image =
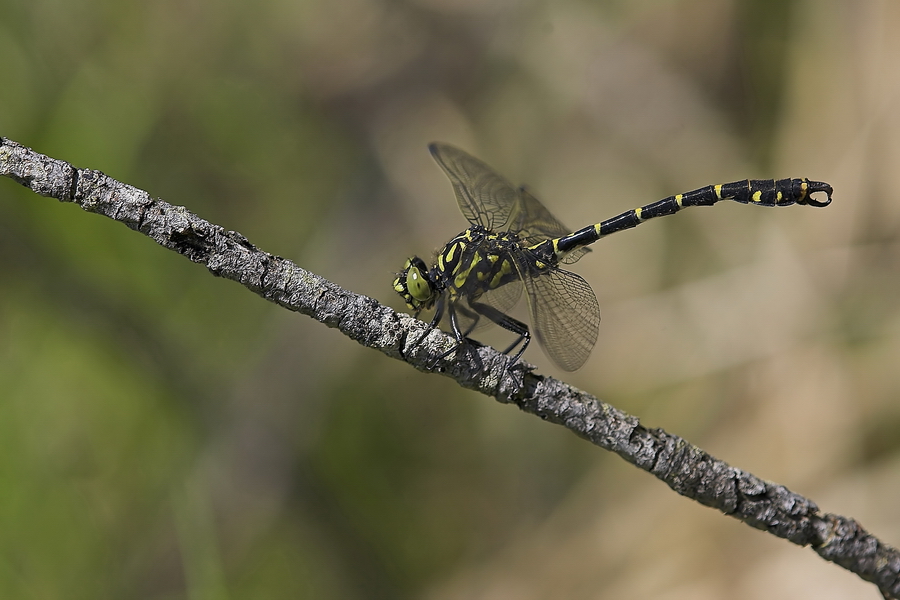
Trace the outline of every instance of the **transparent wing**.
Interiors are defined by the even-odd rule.
[[[556,268],[541,272],[527,265],[527,257],[523,254],[519,272],[528,273],[523,279],[532,319],[533,332],[546,353],[557,366],[567,371],[575,371],[584,364],[596,342],[600,319],[600,311],[594,292],[586,281],[575,273]]]
[[[509,223],[509,230],[517,233],[527,241],[530,246],[546,240],[562,237],[573,232],[552,215],[548,209],[535,197],[529,191],[526,186],[521,186],[518,190],[520,197],[510,216]],[[570,264],[575,262],[591,250],[584,247],[568,253],[561,261]]]
[[[441,143],[431,143],[429,148],[434,158],[451,180],[461,211],[469,223],[481,225],[491,231],[505,227],[514,206],[519,200],[519,195],[512,185],[483,162],[452,146]]]
[[[484,292],[472,297],[462,296],[458,302],[465,303],[466,311],[458,311],[465,316],[465,328],[472,332],[492,323],[491,319],[480,318],[475,310],[470,308],[469,302],[483,302],[503,313],[507,313],[510,309],[516,305],[522,296],[523,286],[522,280],[517,278],[502,286]],[[460,319],[461,324],[464,319]]]
[[[486,319],[482,319],[479,314],[470,307],[467,299],[461,297],[456,299],[455,304],[457,319],[460,329],[464,336],[468,336],[471,332],[484,326]]]
[[[523,284],[521,279],[516,279],[508,283],[497,288],[492,289],[486,292],[481,296],[481,300],[500,311],[506,313],[517,304],[521,297],[523,288]]]

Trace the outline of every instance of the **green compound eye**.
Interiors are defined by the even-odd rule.
[[[431,298],[433,291],[430,283],[423,275],[420,269],[416,266],[410,266],[407,273],[406,281],[406,285],[409,295],[416,300],[420,302],[426,302]]]

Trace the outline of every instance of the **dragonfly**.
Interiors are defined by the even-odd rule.
[[[432,156],[450,179],[460,209],[470,226],[445,244],[437,253],[430,267],[418,255],[408,259],[392,285],[417,317],[424,310],[435,309],[432,321],[414,345],[418,345],[447,317],[456,344],[433,361],[432,366],[464,345],[474,329],[484,323],[493,323],[515,334],[516,338],[502,354],[512,355],[508,367],[514,366],[530,344],[532,333],[553,363],[565,371],[577,370],[584,364],[597,340],[601,311],[591,286],[580,276],[561,267],[578,261],[590,250],[587,246],[608,235],[632,228],[647,220],[673,214],[687,207],[710,206],[725,200],[760,206],[806,205],[823,208],[832,202],[833,187],[827,183],[800,178],[773,180],[747,180],[708,186],[666,198],[574,231],[565,227],[525,186],[515,187],[481,160],[451,145],[437,142],[428,145]],[[508,314],[524,295],[528,305],[531,327]],[[824,193],[825,199],[812,197]]]

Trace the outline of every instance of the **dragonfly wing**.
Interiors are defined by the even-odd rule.
[[[469,311],[474,318],[468,318],[468,330],[473,331],[491,323],[490,319],[479,319],[476,310],[469,308],[470,301],[484,303],[505,314],[518,303],[522,295],[523,285],[521,279],[517,278],[501,286],[481,292],[473,296],[464,295],[459,298],[459,302],[464,302]]]
[[[457,317],[457,322],[461,331],[465,337],[473,331],[485,325],[485,320],[480,318],[480,316],[475,310],[471,308],[467,299],[463,298],[459,298],[455,303],[455,309]]]
[[[531,274],[522,277],[531,314],[534,333],[546,353],[557,366],[567,371],[575,371],[584,364],[596,342],[600,319],[600,312],[596,297],[589,284],[577,274],[557,268],[541,271],[522,263],[520,270]],[[527,260],[523,252],[521,261]]]
[[[490,230],[503,228],[509,219],[510,213],[519,199],[519,194],[510,183],[483,162],[452,146],[441,143],[431,143],[429,148],[434,158],[451,180],[461,211],[470,223],[480,225]]]
[[[516,279],[506,284],[499,287],[488,290],[481,296],[481,300],[500,311],[505,313],[517,304],[522,294],[523,284],[521,279]]]
[[[547,240],[562,237],[573,231],[566,227],[534,196],[530,192],[526,186],[521,186],[518,190],[520,198],[510,217],[510,230],[516,232],[531,245]],[[580,248],[568,253],[561,261],[570,264],[575,262],[591,250],[587,248]]]

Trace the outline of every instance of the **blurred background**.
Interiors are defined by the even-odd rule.
[[[744,178],[808,177],[833,183],[836,199],[828,209],[726,206],[688,211],[603,240],[574,268],[593,285],[604,313],[599,341],[585,368],[573,374],[558,373],[535,344],[524,358],[642,419],[688,439],[727,462],[813,498],[822,510],[852,516],[890,545],[900,546],[900,198],[894,170],[900,162],[900,5],[886,0],[589,1],[585,0],[264,0],[257,2],[0,0],[0,134],[76,166],[97,169],[204,217],[355,292],[404,309],[390,282],[407,256],[430,254],[466,226],[447,181],[426,150],[433,139],[457,144],[531,190],[573,230],[677,192]],[[333,330],[270,304],[122,226],[1,180],[0,205],[0,598],[339,598],[343,599],[878,598],[875,588],[815,555],[678,496],[659,481],[563,430],[356,345]]]

